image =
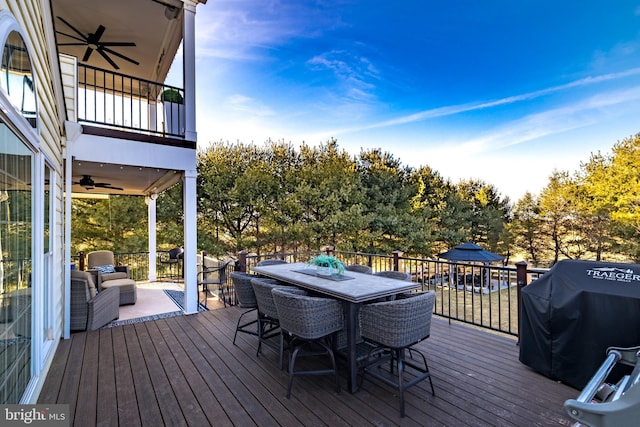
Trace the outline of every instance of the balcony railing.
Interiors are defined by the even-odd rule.
[[[137,132],[166,137],[184,138],[185,132],[184,90],[179,88],[110,71],[78,63],[77,70],[77,109],[78,121],[99,126]]]

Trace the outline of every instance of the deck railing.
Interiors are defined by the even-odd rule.
[[[184,89],[138,78],[83,64],[78,64],[77,69],[78,76],[77,89],[77,107],[78,121],[106,127],[138,132],[154,135],[184,138],[185,132]]]
[[[437,294],[435,314],[450,319],[517,336],[519,332],[519,290],[539,277],[547,269],[529,269],[524,262],[519,267],[511,266],[501,266],[454,262],[424,258],[404,257],[400,251],[389,254],[377,254],[329,250],[328,253],[333,254],[345,264],[360,264],[370,266],[374,272],[386,270],[402,271],[410,274],[413,281],[420,283],[422,291],[433,290]],[[291,262],[304,262],[324,251],[282,253],[259,256],[240,253],[238,264],[239,269],[249,269],[263,259],[276,258]],[[518,280],[518,267],[524,279]]]
[[[546,272],[546,269],[531,269],[524,262],[516,266],[505,266],[455,262],[425,258],[406,257],[399,251],[389,254],[377,254],[328,250],[345,264],[361,264],[370,266],[374,272],[386,270],[402,271],[410,274],[413,281],[421,284],[421,290],[433,290],[437,293],[435,314],[450,319],[517,336],[519,332],[519,300],[520,290]],[[248,271],[261,260],[276,258],[291,262],[307,262],[313,257],[327,251],[309,251],[258,255],[240,252],[236,262],[228,266],[229,271],[235,270]],[[148,252],[137,252],[133,253],[114,253],[117,265],[128,265],[131,277],[135,280],[148,280],[149,274]],[[156,278],[181,279],[181,262],[176,266],[165,262],[168,258],[168,251],[158,251],[156,262]],[[81,269],[84,264],[77,256],[74,260]]]

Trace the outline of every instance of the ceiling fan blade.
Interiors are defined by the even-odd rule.
[[[101,47],[100,51],[101,50],[102,50],[116,56],[120,57],[120,58],[139,66],[139,62],[132,59],[126,56],[106,47]]]
[[[99,25],[95,33],[89,37],[95,44],[97,44],[104,33],[106,29],[103,25]]]
[[[81,32],[63,18],[59,16],[58,17],[59,21],[60,20],[76,33],[84,40],[87,40],[87,36]]]
[[[81,38],[61,31],[56,31],[56,33],[60,34],[78,41],[83,42],[84,42],[85,45],[87,42],[85,38]]]
[[[85,46],[87,45],[85,41],[84,43],[78,42],[74,42],[76,43],[58,43],[58,46]]]
[[[95,186],[96,187],[108,189],[118,190],[122,191],[124,189],[122,188],[113,186],[107,183],[96,183]]]
[[[119,68],[117,64],[103,51],[105,49],[100,47],[97,50],[100,55],[108,62],[109,62],[114,69],[118,70]]]
[[[88,60],[91,55],[93,51],[93,48],[89,46],[88,46],[82,59],[82,62],[86,62]]]
[[[130,46],[135,47],[136,45],[136,43],[132,42],[101,42],[100,45],[103,46]]]

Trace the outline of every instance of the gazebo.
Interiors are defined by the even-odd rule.
[[[439,254],[437,257],[451,261],[463,263],[480,263],[485,266],[503,260],[505,257],[484,249],[480,246],[471,242],[466,242],[456,246],[452,249],[446,252]],[[451,265],[450,277],[454,278],[453,282],[450,279],[450,286],[470,290],[476,290],[484,292],[488,292],[502,288],[502,281],[498,280],[494,287],[489,269],[485,268],[484,274],[475,275],[472,266],[470,274],[465,271],[460,275],[456,268]],[[467,268],[462,269],[467,271]]]

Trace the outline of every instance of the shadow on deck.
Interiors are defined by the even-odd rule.
[[[40,403],[65,403],[70,405],[73,426],[106,425],[169,425],[214,426],[233,425],[305,425],[354,426],[377,425],[514,426],[571,425],[563,409],[564,400],[577,397],[578,391],[537,374],[518,361],[518,349],[515,339],[434,318],[430,338],[420,345],[426,350],[436,392],[432,397],[427,380],[406,393],[406,418],[399,418],[397,396],[386,386],[367,380],[356,394],[346,392],[346,378],[341,393],[337,395],[329,377],[296,377],[291,400],[285,398],[288,375],[277,368],[277,354],[268,347],[256,358],[256,337],[238,336],[237,345],[232,344],[233,332],[240,309],[233,307],[202,313],[72,335],[71,339],[61,342],[39,399]]]

